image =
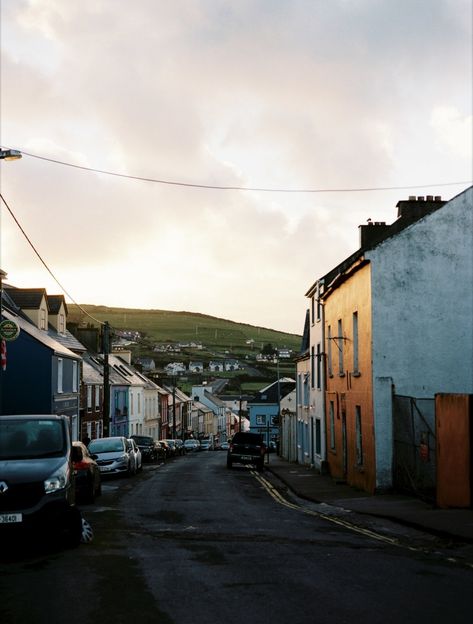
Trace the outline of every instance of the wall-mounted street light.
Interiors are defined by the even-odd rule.
[[[0,159],[9,160],[16,160],[22,158],[22,155],[20,151],[11,149],[0,149]]]

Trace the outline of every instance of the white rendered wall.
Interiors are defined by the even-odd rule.
[[[366,258],[371,260],[373,356],[373,380],[376,387],[376,378],[392,378],[395,388],[395,393],[423,398],[432,397],[437,393],[473,393],[473,187],[453,199],[438,210],[422,219],[366,254]],[[375,419],[377,408],[375,395]]]

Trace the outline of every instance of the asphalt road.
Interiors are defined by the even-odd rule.
[[[247,468],[226,469],[224,452],[201,452],[178,458],[162,466],[147,466],[137,478],[108,480],[96,504],[82,509],[94,530],[94,541],[69,551],[45,545],[21,551],[15,548],[0,554],[0,620],[1,624],[112,623],[168,624],[253,623],[289,624],[394,623],[463,623],[471,622],[473,571],[420,548],[400,548],[328,521],[284,501],[269,474],[261,476]]]

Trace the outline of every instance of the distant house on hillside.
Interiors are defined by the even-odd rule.
[[[154,361],[152,358],[146,357],[140,357],[142,358],[137,358],[136,363],[141,366],[141,367],[144,372],[149,371],[155,370],[156,366]]]
[[[224,365],[223,361],[210,361],[209,364],[209,370],[212,372],[223,372],[224,370]]]
[[[186,372],[186,367],[184,363],[182,362],[173,362],[166,365],[165,370],[168,374],[173,375],[178,375]]]
[[[189,363],[189,372],[195,373],[199,373],[203,372],[204,368],[203,362],[194,361]]]
[[[240,366],[238,360],[234,359],[226,359],[224,363],[225,371],[234,371],[239,370]]]

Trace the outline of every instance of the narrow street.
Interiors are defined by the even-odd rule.
[[[124,622],[194,624],[271,622],[275,624],[352,623],[469,623],[472,610],[472,571],[421,549],[403,549],[297,509],[278,494],[272,496],[267,473],[260,476],[245,467],[226,470],[224,452],[201,452],[178,458],[161,466],[145,466],[143,472],[133,479],[116,479],[105,482],[102,497],[82,510],[96,533],[93,542],[72,550],[52,550],[1,553],[0,565],[0,621],[5,624],[42,623],[119,623]]]

